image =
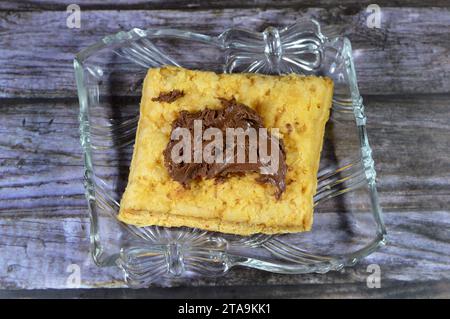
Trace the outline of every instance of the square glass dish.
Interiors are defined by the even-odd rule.
[[[282,274],[323,273],[353,265],[385,243],[386,233],[377,194],[374,165],[366,131],[364,109],[355,74],[350,40],[321,28],[315,20],[301,20],[297,24],[281,29],[269,26],[262,33],[238,29],[229,29],[216,37],[175,29],[137,29],[108,36],[77,54],[74,63],[80,106],[80,133],[85,165],[85,191],[88,202],[91,224],[92,257],[99,266],[118,266],[123,270],[127,283],[133,287],[144,287],[153,283],[169,285],[193,276],[217,276],[225,273],[235,266],[244,266]],[[314,200],[314,224],[310,232],[270,236],[261,234],[245,237],[185,228],[137,227],[124,224],[117,220],[120,199],[126,186],[139,114],[140,87],[148,69],[164,65],[175,65],[193,69],[221,72],[251,72],[267,74],[285,74],[290,73],[323,75],[332,78],[335,84],[332,110],[326,129],[318,178],[318,188]]]

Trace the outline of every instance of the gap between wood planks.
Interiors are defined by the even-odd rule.
[[[84,168],[78,130],[78,100],[74,98],[9,98],[0,100],[3,115],[0,119],[0,147],[2,154],[0,158],[0,218],[18,218],[33,216],[63,215],[66,211],[68,216],[81,216],[86,206],[82,181]],[[364,96],[368,121],[369,139],[373,148],[378,180],[381,204],[385,211],[425,211],[443,211],[450,205],[450,183],[448,150],[450,146],[450,110],[447,106],[450,94],[417,94],[416,95]],[[138,105],[140,98],[136,96],[116,98],[126,107],[131,104]],[[109,174],[107,168],[127,163],[107,160],[101,170]],[[325,205],[324,211],[332,211],[332,201]]]
[[[367,267],[370,263],[381,265],[382,285],[391,281],[422,282],[431,282],[439,280],[445,282],[450,280],[450,256],[448,226],[449,212],[430,212],[430,216],[426,217],[421,213],[411,212],[406,215],[402,213],[386,213],[386,218],[389,241],[387,245],[355,266],[339,272],[331,272],[326,275],[309,274],[287,276],[247,269],[233,268],[226,276],[217,278],[191,278],[188,282],[174,281],[174,286],[184,285],[203,286],[263,285],[271,283],[295,285],[300,284],[360,284],[360,290],[366,289]],[[96,268],[89,254],[89,222],[87,217],[50,219],[30,218],[14,221],[0,220],[0,247],[6,247],[0,260],[0,270],[5,269],[4,273],[0,271],[0,288],[65,288],[68,264],[78,264],[82,269],[82,287],[120,287],[124,285],[120,271],[116,268]],[[336,221],[338,216],[335,214],[324,220],[326,227],[334,231],[340,227]],[[344,242],[339,243],[329,243],[331,250],[343,250]],[[369,239],[362,236],[361,240]]]
[[[251,285],[243,286],[185,287],[164,288],[156,287],[145,289],[112,288],[86,289],[49,289],[27,290],[0,290],[0,298],[31,298],[35,299],[60,298],[97,298],[102,299],[129,298],[144,299],[182,298],[200,299],[209,298],[215,299],[232,298],[332,298],[445,298],[450,298],[450,281],[443,281],[406,283],[402,281],[384,281],[381,289],[369,289],[362,283],[356,283],[338,284],[332,283],[292,285]]]
[[[224,1],[216,0],[212,1],[200,0],[189,1],[185,0],[164,0],[154,1],[132,0],[122,1],[112,0],[100,1],[78,0],[76,2],[82,9],[99,11],[108,10],[119,10],[123,11],[130,10],[187,10],[191,11],[208,9],[212,10],[223,9],[243,9],[254,8],[271,9],[282,8],[303,9],[311,7],[330,8],[339,6],[347,8],[350,11],[360,9],[375,2],[372,0],[343,0],[339,1],[331,0],[282,0],[278,1],[270,0],[262,0],[246,1],[236,0]],[[24,1],[15,1],[8,0],[0,2],[0,11],[65,11],[68,5],[74,3],[74,0],[52,0],[28,2]],[[397,1],[379,0],[375,3],[380,6],[393,7],[449,7],[448,1],[442,0],[425,1],[417,0]]]

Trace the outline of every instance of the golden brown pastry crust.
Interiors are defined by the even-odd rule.
[[[292,75],[278,77],[250,74],[216,74],[212,72],[193,71],[174,67],[163,67],[149,70],[144,82],[139,121],[128,184],[122,199],[118,218],[123,222],[140,226],[158,225],[172,227],[185,226],[241,235],[260,233],[269,234],[295,232],[310,230],[312,224],[313,198],[317,185],[317,174],[325,124],[328,119],[332,100],[333,84],[329,78]],[[264,125],[269,128],[279,128],[286,150],[286,161],[288,166],[286,191],[278,201],[274,196],[275,188],[271,185],[255,183],[258,173],[231,177],[223,183],[216,183],[212,180],[194,181],[188,190],[170,178],[164,165],[163,152],[170,138],[171,124],[181,110],[193,112],[206,108],[221,108],[220,98],[234,99],[256,110],[264,120]],[[168,92],[178,89],[184,93],[172,102],[161,102],[154,99],[164,92]]]

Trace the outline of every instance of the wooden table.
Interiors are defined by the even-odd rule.
[[[33,289],[66,288],[71,264],[81,265],[81,288],[124,288],[122,276],[118,268],[100,269],[94,265],[89,254],[89,225],[82,181],[83,169],[78,129],[78,105],[72,61],[75,53],[107,34],[136,27],[170,26],[217,34],[230,25],[262,30],[267,24],[288,25],[300,17],[315,17],[319,22],[337,27],[352,40],[355,57],[356,68],[368,118],[368,130],[375,157],[381,203],[389,235],[389,244],[353,268],[321,275],[317,274],[287,276],[246,269],[235,269],[225,276],[217,279],[195,279],[181,287],[169,289],[155,287],[142,291],[118,290],[64,290],[57,293],[61,296],[187,296],[200,297],[204,296],[291,297],[450,297],[450,2],[442,0],[377,1],[381,9],[381,28],[368,29],[366,8],[372,1],[333,1],[329,0],[309,1],[197,1],[128,1],[47,0],[43,1],[0,1],[0,289]],[[81,8],[81,29],[68,29],[66,6],[75,1]],[[369,289],[366,284],[368,264],[379,264],[381,268],[381,288]],[[27,291],[2,292],[0,296],[25,296]],[[40,290],[33,296],[50,296],[56,292]]]

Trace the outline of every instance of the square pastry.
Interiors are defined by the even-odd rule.
[[[127,187],[121,201],[119,219],[125,223],[141,226],[156,225],[170,227],[185,226],[226,233],[245,235],[257,233],[271,234],[307,231],[311,229],[313,217],[313,198],[317,185],[317,175],[325,127],[332,103],[333,83],[330,78],[298,75],[273,76],[254,74],[219,74],[173,67],[149,69],[143,85],[138,127]],[[257,127],[267,128],[273,138],[280,141],[285,172],[276,178],[263,178],[254,165],[245,170],[235,166],[224,169],[220,166],[196,166],[195,171],[172,165],[166,160],[173,130],[184,120],[192,120],[204,116],[224,125],[229,116],[233,116],[232,121],[238,122],[245,117]],[[192,179],[187,178],[179,172],[190,172]],[[221,176],[214,176],[213,171],[222,171]],[[240,111],[231,115],[230,110]],[[225,121],[219,122],[221,116]]]

